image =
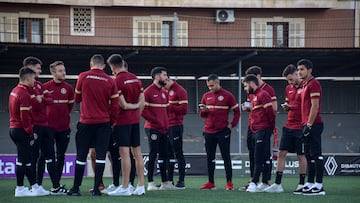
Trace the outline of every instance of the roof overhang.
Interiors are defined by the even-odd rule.
[[[143,76],[149,75],[152,67],[159,66],[163,66],[167,68],[170,75],[203,77],[211,73],[215,73],[222,76],[237,76],[240,60],[243,71],[247,68],[254,65],[262,67],[264,76],[281,77],[282,72],[286,65],[291,64],[295,64],[299,59],[306,58],[311,60],[314,65],[314,72],[316,76],[327,77],[351,77],[360,76],[360,48],[348,48],[344,49],[338,48],[301,48],[297,49],[281,48],[232,48],[210,47],[145,47],[123,46],[103,46],[69,45],[17,44],[0,43],[0,69],[2,74],[9,73],[17,73],[24,58],[31,55],[39,58],[44,62],[43,70],[45,74],[49,73],[48,65],[56,60],[63,60],[67,68],[67,74],[74,75],[89,69],[89,60],[93,54],[101,54],[106,58],[112,54],[117,53],[121,54],[128,63],[131,71],[138,75]]]

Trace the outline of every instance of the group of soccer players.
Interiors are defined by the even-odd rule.
[[[314,195],[325,195],[323,184],[323,159],[321,147],[321,135],[324,127],[320,113],[322,90],[319,82],[312,76],[313,66],[312,62],[307,59],[297,61],[297,67],[291,64],[284,69],[283,76],[288,82],[285,102],[280,106],[289,113],[284,127],[283,127],[279,150],[279,156],[277,160],[276,177],[275,183],[270,185],[272,167],[271,148],[271,137],[274,133],[274,149],[277,145],[277,131],[275,127],[275,114],[277,110],[277,99],[274,89],[268,84],[262,80],[262,69],[256,65],[247,69],[243,81],[244,89],[248,95],[247,101],[242,104],[242,110],[250,112],[248,121],[247,144],[249,152],[250,168],[250,179],[247,185],[239,189],[249,192],[258,192],[279,193],[284,192],[281,183],[287,153],[297,153],[299,161],[299,183],[293,194]],[[200,116],[205,118],[204,133],[205,145],[207,156],[208,173],[209,177],[208,182],[201,186],[200,190],[217,189],[214,180],[215,158],[216,148],[218,144],[223,159],[226,176],[225,190],[234,190],[234,186],[231,181],[232,173],[230,154],[230,142],[231,128],[237,125],[240,116],[239,106],[231,93],[221,88],[219,78],[213,74],[207,78],[207,85],[210,91],[204,94],[200,106]],[[233,120],[229,123],[228,119],[230,110],[233,110]],[[305,184],[306,173],[309,178]],[[260,183],[260,175],[262,175],[262,179]]]
[[[113,196],[122,196],[141,195],[145,194],[144,179],[144,164],[140,146],[140,116],[146,118],[145,131],[148,136],[149,144],[148,190],[185,189],[185,161],[182,148],[183,118],[187,112],[188,104],[187,91],[175,81],[168,78],[166,69],[162,67],[154,67],[151,72],[153,83],[143,91],[142,82],[133,74],[127,71],[127,64],[119,54],[110,55],[107,62],[116,78],[109,77],[104,71],[105,61],[101,55],[95,54],[90,60],[90,70],[79,75],[75,90],[65,80],[65,67],[63,62],[56,61],[50,65],[50,71],[53,75],[53,79],[44,84],[36,80],[41,72],[42,61],[35,57],[29,57],[24,60],[23,66],[19,72],[19,83],[11,92],[9,98],[10,126],[10,136],[17,146],[18,158],[16,165],[17,186],[15,190],[15,197],[55,195],[66,194],[72,196],[79,196],[87,157],[89,152],[95,160],[94,168],[95,178],[94,185],[91,191],[93,196],[99,196],[103,193]],[[60,182],[66,150],[70,139],[70,115],[74,102],[81,103],[80,116],[75,137],[77,153],[73,186],[68,191]],[[107,151],[110,151],[113,173],[113,183],[105,189],[102,181]],[[158,154],[158,160],[162,177],[162,182],[159,188],[153,181],[154,165]],[[46,164],[53,186],[50,191],[46,190],[41,186]],[[136,188],[129,184],[130,173],[131,169],[136,169],[138,180]],[[174,165],[177,160],[179,168],[179,179],[175,186],[173,181]],[[25,174],[30,182],[31,189],[24,187],[24,178]],[[123,177],[121,186],[119,184],[120,169]],[[135,159],[135,164],[131,165],[131,159]]]
[[[156,67],[151,70],[152,84],[144,90],[141,81],[133,74],[128,72],[126,63],[120,55],[114,53],[106,60],[116,78],[109,77],[104,71],[105,61],[101,55],[95,54],[90,60],[90,70],[83,72],[79,75],[75,90],[65,81],[65,67],[63,62],[57,60],[49,66],[53,79],[43,84],[36,80],[41,72],[42,61],[35,57],[25,58],[19,73],[19,83],[9,95],[10,136],[17,147],[18,158],[16,165],[17,186],[15,190],[15,197],[66,194],[72,196],[79,196],[87,157],[90,149],[94,163],[94,185],[91,191],[93,196],[99,196],[103,193],[113,196],[145,195],[144,176],[144,164],[140,146],[140,116],[146,120],[145,129],[149,146],[148,183],[147,190],[185,189],[185,161],[183,151],[183,120],[188,108],[188,99],[186,90],[175,81],[168,77],[166,68]],[[274,89],[261,79],[262,69],[256,66],[249,68],[243,81],[244,89],[248,94],[248,101],[242,105],[242,111],[250,111],[247,138],[251,172],[249,184],[241,189],[251,192],[283,192],[281,181],[287,152],[297,153],[300,164],[300,182],[293,194],[318,195],[326,194],[322,186],[323,166],[323,158],[321,154],[321,134],[324,126],[320,116],[321,96],[321,85],[312,75],[313,66],[310,60],[304,59],[297,62],[297,67],[290,65],[285,68],[283,75],[289,84],[286,88],[286,102],[280,106],[289,113],[281,140],[275,183],[270,186],[272,160],[270,139],[272,134],[276,135],[275,118],[277,103]],[[203,95],[200,106],[200,116],[205,119],[203,133],[206,151],[209,180],[200,189],[215,189],[214,176],[216,147],[219,145],[226,172],[226,190],[233,190],[230,150],[231,129],[239,123],[240,110],[235,98],[232,94],[221,87],[218,75],[210,74],[207,81],[209,91]],[[80,116],[75,137],[77,153],[73,186],[68,191],[60,182],[66,150],[70,139],[70,115],[74,102],[81,103]],[[106,155],[109,150],[113,172],[113,182],[106,190],[103,185],[103,175]],[[41,185],[46,164],[53,185],[50,191],[44,189]],[[162,183],[158,186],[153,179],[155,161],[157,157]],[[179,168],[179,179],[175,184],[173,179],[174,165],[177,161]],[[133,187],[133,179],[130,174],[135,168],[138,179],[137,187]],[[24,178],[26,174],[32,189],[24,187]],[[228,121],[230,110],[234,112],[232,122]],[[120,169],[122,173],[122,184],[119,183]],[[308,181],[304,183],[307,169]],[[261,173],[262,181],[258,184]]]
[[[70,118],[69,113],[71,112],[74,102],[74,91],[71,85],[65,82],[65,70],[64,63],[60,61],[56,61],[50,65],[50,71],[54,79],[43,84],[36,80],[41,72],[41,67],[42,63],[37,57],[26,57],[23,62],[23,67],[19,72],[19,83],[11,92],[9,98],[10,130],[10,136],[17,147],[18,158],[16,164],[16,172],[17,186],[15,190],[15,197],[28,196],[43,196],[51,194],[55,195],[60,194],[66,194],[67,190],[60,183],[65,158],[65,154],[70,138]],[[46,190],[42,187],[42,182],[45,169],[45,163],[49,173],[52,184],[50,191]],[[31,186],[31,189],[24,187],[24,176],[26,175]],[[54,146],[56,146],[56,154]]]
[[[297,153],[300,165],[299,170],[299,184],[292,194],[315,195],[326,195],[322,184],[324,167],[321,146],[321,136],[323,129],[323,122],[320,116],[321,99],[322,93],[320,83],[312,76],[313,66],[312,62],[307,59],[302,59],[297,62],[297,67],[291,64],[286,67],[283,72],[283,76],[288,81],[288,85],[285,90],[286,94],[285,102],[281,104],[282,108],[288,112],[288,115],[285,126],[283,127],[279,150],[279,156],[277,161],[276,176],[275,183],[270,186],[269,182],[271,175],[271,156],[270,152],[271,148],[270,140],[272,132],[276,133],[275,122],[275,114],[277,107],[275,92],[271,86],[261,80],[262,68],[255,66],[249,68],[246,72],[246,76],[243,81],[244,89],[248,94],[248,100],[250,104],[242,106],[243,110],[250,110],[249,118],[248,139],[247,143],[249,151],[250,167],[251,175],[249,183],[245,187],[239,188],[251,192],[260,192],[279,193],[284,191],[281,185],[281,181],[287,153]],[[260,174],[262,174],[262,181],[258,185]],[[309,178],[305,184],[306,173]]]

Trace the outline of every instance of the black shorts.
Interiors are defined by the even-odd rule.
[[[304,155],[305,151],[304,146],[304,142],[302,138],[302,130],[294,130],[283,127],[282,137],[281,138],[279,150],[285,150],[291,153],[296,153],[299,155]]]
[[[122,125],[115,126],[114,129],[113,137],[115,145],[116,146],[121,147],[125,146],[130,147],[136,147],[140,146],[140,130],[139,123],[136,124]]]

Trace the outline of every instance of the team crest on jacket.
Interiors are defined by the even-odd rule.
[[[162,93],[161,95],[163,99],[166,99],[166,97],[165,93]]]
[[[302,88],[300,88],[297,90],[297,94],[301,94],[302,92]]]
[[[173,96],[174,95],[174,91],[172,90],[170,90],[169,93],[170,96]]]
[[[37,88],[40,89],[41,89],[41,85],[39,84],[37,84]]]
[[[224,100],[224,98],[221,94],[219,97],[218,95],[218,100],[220,101]]]
[[[63,94],[66,94],[67,92],[68,91],[64,88],[61,88],[60,92]]]

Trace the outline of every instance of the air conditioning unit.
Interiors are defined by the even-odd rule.
[[[219,9],[217,10],[216,11],[216,22],[221,23],[228,23],[235,22],[234,11],[235,10],[229,9]]]

